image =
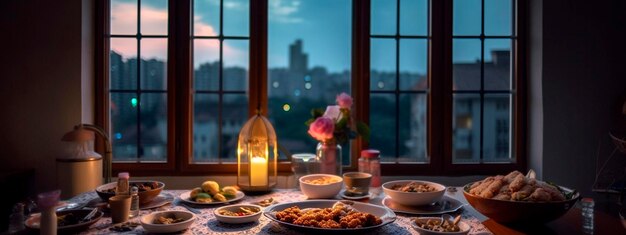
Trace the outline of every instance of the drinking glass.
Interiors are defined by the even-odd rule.
[[[319,161],[314,153],[297,153],[292,155],[291,162],[291,168],[293,172],[295,177],[296,187],[299,187],[299,180],[302,176],[310,174],[314,174],[319,173]]]

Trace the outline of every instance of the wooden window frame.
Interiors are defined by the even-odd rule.
[[[452,164],[452,6],[453,0],[430,0],[430,15],[428,54],[428,79],[430,86],[428,105],[428,122],[427,141],[430,164],[406,163],[382,164],[382,175],[441,175],[500,174],[515,170],[525,171],[527,165],[526,148],[526,46],[526,38],[527,0],[512,0],[516,7],[516,30],[517,39],[514,44],[513,71],[516,97],[513,104],[513,132],[514,139],[512,152],[516,157],[516,163]],[[166,163],[113,163],[113,172],[132,171],[135,176],[172,175],[183,176],[187,175],[226,174],[231,175],[236,172],[236,164],[231,163],[215,164],[191,164],[193,136],[192,120],[193,116],[193,75],[191,27],[192,0],[169,0],[167,84],[168,84],[168,146]],[[371,5],[370,0],[352,0],[352,70],[351,87],[354,100],[354,115],[357,120],[369,123],[370,45],[370,23]],[[261,107],[262,114],[267,115],[267,76],[268,66],[267,56],[268,0],[250,1],[250,45],[249,88],[248,92],[249,104],[249,116],[256,113],[256,107]],[[96,124],[109,131],[109,38],[110,0],[97,0],[95,52],[96,74],[95,102]],[[369,147],[360,137],[351,141],[351,165],[343,168],[347,171],[356,170],[356,165],[360,150]],[[281,174],[290,174],[290,166],[288,162],[281,162],[278,169]],[[98,140],[96,144],[98,150],[104,149],[102,140]]]

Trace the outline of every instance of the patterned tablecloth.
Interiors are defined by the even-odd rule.
[[[197,214],[197,218],[193,225],[188,229],[180,233],[183,234],[289,234],[303,234],[302,231],[290,229],[270,220],[262,215],[258,222],[247,224],[234,225],[221,223],[216,220],[213,214],[214,209],[222,205],[216,205],[208,207],[195,207],[201,210],[202,214]],[[276,189],[270,194],[255,196],[245,196],[242,200],[234,203],[253,203],[271,197],[278,202],[292,202],[305,200],[307,199],[299,190],[293,189]],[[419,234],[416,230],[411,227],[411,220],[416,216],[397,213],[397,218],[395,222],[368,233],[371,234]],[[480,221],[485,218],[468,205],[465,205],[464,208],[456,213],[461,213],[464,220],[469,223],[472,227],[470,234],[492,234]],[[109,229],[112,226],[110,217],[105,216],[83,233],[86,234],[105,234],[118,233]],[[68,202],[85,203],[96,200],[98,197],[95,192],[89,192],[74,197]],[[142,210],[140,215],[148,214],[154,211],[167,210],[186,210],[185,207],[168,204],[161,207],[149,210]],[[461,191],[448,190],[446,194],[465,202]],[[161,194],[169,194],[175,197],[188,190],[164,190]],[[133,230],[124,234],[142,234],[146,232],[140,225]],[[369,203],[381,205],[383,195],[379,195],[369,201]],[[137,218],[133,218],[132,222],[139,222]]]

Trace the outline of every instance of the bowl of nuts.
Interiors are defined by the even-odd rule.
[[[463,221],[458,217],[451,221],[449,220],[445,220],[440,217],[417,217],[411,224],[414,229],[423,235],[439,235],[443,234],[448,235],[461,235],[468,234],[470,229],[470,225]]]

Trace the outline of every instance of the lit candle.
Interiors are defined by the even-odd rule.
[[[264,157],[260,157],[256,156],[258,157],[252,157],[251,160],[250,176],[251,178],[251,186],[266,186],[268,181],[268,165],[267,161]]]

